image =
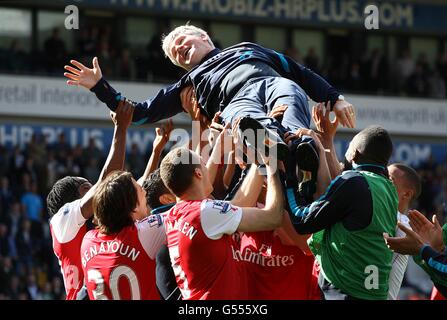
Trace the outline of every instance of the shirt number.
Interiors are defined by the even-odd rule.
[[[139,284],[138,279],[135,273],[130,267],[124,265],[120,265],[114,268],[110,274],[109,285],[113,300],[121,300],[121,299],[118,287],[118,283],[119,279],[123,276],[127,278],[131,291],[131,300],[140,300],[140,288]],[[95,269],[90,269],[87,273],[88,282],[93,281],[96,286],[92,293],[95,300],[108,300],[108,298],[105,294],[105,286],[106,284],[102,275],[99,270]]]

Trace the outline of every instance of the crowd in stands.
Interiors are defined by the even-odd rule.
[[[104,75],[109,79],[113,79],[129,81],[145,81],[167,83],[175,80],[184,72],[179,68],[172,65],[168,59],[164,57],[161,47],[161,34],[156,35],[149,39],[145,52],[134,52],[126,45],[115,46],[112,37],[110,28],[100,28],[96,26],[80,29],[80,34],[75,44],[74,52],[68,52],[66,43],[60,36],[58,29],[54,29],[52,35],[45,40],[42,51],[38,53],[27,53],[22,49],[22,45],[19,40],[13,40],[8,49],[0,51],[0,72],[15,73],[33,73],[60,76],[67,56],[74,56],[83,63],[90,64],[93,56],[98,56]],[[388,94],[421,97],[446,98],[447,68],[447,50],[440,54],[434,62],[429,61],[426,53],[421,53],[415,61],[410,50],[402,50],[396,59],[387,58],[380,49],[375,49],[365,52],[364,56],[356,58],[345,53],[339,58],[329,54],[325,57],[319,57],[313,46],[306,52],[301,52],[295,48],[288,48],[284,50],[286,54],[323,76],[331,83],[343,91],[376,94]],[[216,45],[220,42],[215,39]]]
[[[60,178],[69,175],[83,176],[89,179],[92,183],[96,182],[105,159],[105,154],[95,145],[95,140],[91,139],[88,147],[70,146],[62,132],[56,143],[48,144],[43,135],[34,135],[29,143],[21,147],[8,148],[0,145],[0,299],[65,299],[65,294],[63,282],[57,260],[53,252],[45,199],[53,183]],[[447,161],[439,163],[431,157],[417,169],[423,180],[422,195],[414,206],[426,214],[438,213],[442,224],[447,218]],[[148,155],[142,154],[134,144],[126,156],[126,167],[136,178],[142,175]],[[426,298],[431,289],[412,281],[404,282],[403,291],[409,294],[403,298]]]

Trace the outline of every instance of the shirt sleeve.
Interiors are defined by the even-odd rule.
[[[138,231],[138,235],[140,242],[148,255],[151,259],[155,259],[156,256],[161,247],[167,243],[165,230],[163,223],[163,216],[159,214],[155,214],[147,217],[146,218],[135,223],[137,227]]]
[[[324,102],[331,101],[331,106],[333,107],[337,100],[340,93],[322,77],[304,66],[298,63],[293,59],[287,56],[273,50],[270,50],[277,64],[280,68],[282,75],[294,81],[303,88],[305,92],[309,95],[311,99],[317,102]]]
[[[72,202],[66,204],[62,207],[59,210],[51,219],[50,222],[54,235],[59,243],[66,243],[74,239],[78,232],[80,228],[84,225],[87,220],[83,216],[81,212],[81,198]]]
[[[393,255],[391,271],[389,277],[389,283],[388,300],[396,300],[402,284],[403,279],[408,262],[408,255],[403,255],[395,252]],[[403,224],[408,228],[411,229],[411,227],[409,224],[409,220],[407,216],[402,214],[399,211],[397,215],[399,221]],[[406,235],[400,228],[396,228],[396,237],[401,237]]]
[[[391,271],[389,277],[389,283],[388,300],[397,300],[398,294],[400,290],[405,272],[408,262],[408,256],[397,253],[393,254],[392,266]]]
[[[242,218],[242,210],[240,207],[232,206],[230,202],[217,200],[204,200],[201,205],[201,210],[200,215],[202,228],[207,237],[213,240],[220,239],[225,234],[233,234],[237,230]]]
[[[153,123],[165,119],[169,118],[183,111],[180,98],[180,93],[185,85],[183,77],[182,80],[159,91],[154,97],[139,103],[135,103],[135,110],[133,114],[133,124]],[[101,78],[95,86],[90,89],[97,97],[101,101],[107,105],[110,110],[115,111],[121,98],[121,93],[116,91],[104,78]]]
[[[444,276],[447,274],[447,250],[446,250],[442,253],[440,253],[435,250],[430,246],[428,245],[424,245],[421,250],[420,254],[423,260],[433,269]]]
[[[310,234],[327,228],[342,220],[347,229],[352,230],[358,230],[367,226],[370,222],[372,215],[372,202],[371,195],[366,182],[363,177],[351,171],[344,173],[333,180],[325,192],[319,199],[306,206],[299,206],[294,203],[290,203],[290,197],[288,197],[289,204],[293,212],[289,214],[297,232],[301,234]]]

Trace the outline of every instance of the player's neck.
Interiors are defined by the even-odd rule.
[[[187,191],[179,197],[176,197],[177,201],[177,202],[182,201],[187,201],[202,200],[207,198],[207,196],[205,192],[201,186],[194,186],[190,188]]]
[[[408,214],[409,206],[409,204],[401,201],[402,202],[399,202],[398,206],[398,210],[401,214],[406,215]]]

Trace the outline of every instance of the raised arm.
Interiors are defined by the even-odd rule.
[[[92,200],[98,185],[110,172],[117,170],[122,170],[124,166],[125,155],[126,137],[127,129],[131,123],[132,115],[134,109],[131,104],[126,101],[121,101],[115,113],[111,112],[111,117],[114,124],[114,131],[112,143],[109,153],[103,168],[96,184],[85,194],[81,200],[81,213],[85,218],[89,218],[93,215]]]
[[[315,105],[312,109],[312,117],[317,129],[319,132],[319,136],[323,146],[326,150],[325,151],[326,158],[328,165],[330,174],[332,179],[333,179],[342,173],[342,167],[337,157],[337,156],[334,144],[334,136],[335,136],[338,124],[338,120],[337,116],[332,122],[330,119],[330,114],[329,103],[326,104],[326,109],[322,103]]]
[[[258,167],[254,164],[252,164],[247,175],[243,181],[240,187],[233,198],[230,202],[234,205],[244,207],[256,206],[256,203],[263,186],[264,178],[259,172]]]
[[[169,121],[160,127],[155,128],[156,135],[153,144],[152,152],[149,159],[145,170],[142,176],[138,179],[137,183],[142,186],[144,182],[150,174],[158,168],[160,160],[161,154],[165,146],[169,139],[170,134],[173,129],[173,124],[172,120],[167,120]]]
[[[331,85],[319,75],[287,56],[270,49],[271,55],[279,68],[279,70],[282,70],[282,75],[294,81],[301,86],[310,97],[313,100],[317,102],[326,102],[330,101],[331,111],[334,111],[338,117],[341,125],[351,128],[354,128],[356,124],[355,115],[353,106],[349,102],[345,101],[343,96]]]
[[[229,130],[230,123],[228,123],[220,133],[216,140],[211,153],[206,165],[211,183],[214,183],[219,167],[223,165],[225,155],[226,151],[230,151],[232,142],[231,140],[231,136],[229,136]]]
[[[281,226],[283,220],[284,200],[281,183],[277,172],[275,172],[270,164],[266,163],[267,179],[267,190],[265,207],[261,209],[253,207],[242,207],[242,217],[237,230],[243,232],[251,232],[273,230]]]
[[[300,138],[305,135],[312,137],[316,145],[320,160],[319,163],[317,181],[315,197],[317,198],[321,196],[329,185],[331,180],[330,174],[325,154],[325,150],[317,134],[311,129],[299,128],[294,134],[289,132],[285,134],[286,139],[286,143],[288,143],[293,139]]]
[[[64,67],[68,72],[64,72],[64,76],[68,78],[67,85],[81,86],[93,92],[99,100],[106,104],[111,111],[115,111],[122,97],[120,93],[115,90],[103,77],[97,57],[92,60],[93,67],[89,68],[78,61],[74,60],[70,60],[71,65],[65,65]],[[180,92],[185,83],[183,77],[182,80],[159,91],[156,96],[152,98],[139,103],[133,102],[135,109],[132,120],[134,124],[152,123],[161,120],[169,118],[183,111],[180,99]]]

